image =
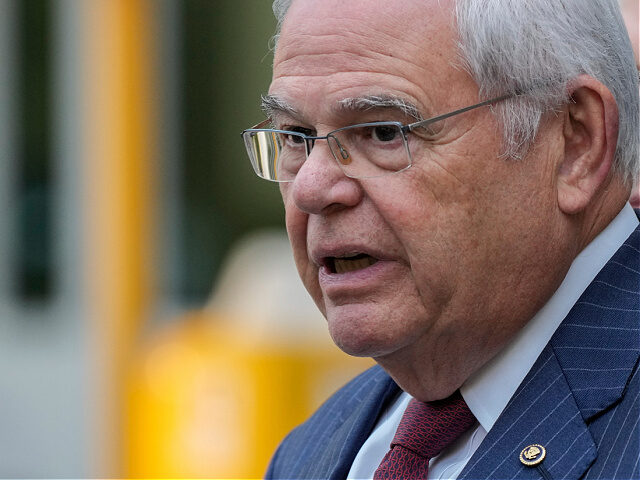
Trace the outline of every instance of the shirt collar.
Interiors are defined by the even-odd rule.
[[[542,308],[502,351],[469,378],[460,389],[463,397],[472,412],[486,431],[490,430],[514,393],[529,371],[557,328],[581,295],[610,258],[636,228],[639,220],[628,203],[609,225],[576,257],[559,288]]]

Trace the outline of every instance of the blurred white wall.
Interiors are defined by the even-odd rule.
[[[52,123],[55,127],[52,149],[54,195],[53,222],[53,245],[57,291],[51,301],[41,304],[27,304],[17,299],[14,291],[15,275],[12,253],[15,241],[16,209],[15,169],[17,121],[16,82],[17,42],[15,29],[17,0],[1,0],[0,5],[0,172],[0,314],[0,461],[0,478],[35,478],[67,476],[85,477],[90,475],[91,439],[89,428],[92,413],[89,392],[90,379],[88,365],[87,333],[81,287],[79,253],[79,170],[83,164],[77,149],[81,128],[81,120],[78,115],[78,13],[73,0],[59,0],[54,3],[53,22],[55,45],[51,66],[54,79],[54,103]]]

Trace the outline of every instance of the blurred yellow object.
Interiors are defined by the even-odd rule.
[[[156,150],[158,122],[154,99],[157,82],[153,58],[155,33],[157,18],[154,0],[86,0],[73,3],[80,16],[83,42],[78,46],[82,60],[78,70],[81,74],[79,100],[82,110],[78,112],[82,131],[79,135],[82,182],[78,187],[83,194],[81,222],[83,247],[77,254],[85,256],[80,263],[86,283],[87,318],[91,319],[90,341],[95,382],[91,387],[96,392],[93,410],[100,413],[93,420],[98,446],[95,450],[94,467],[103,476],[121,476],[122,411],[124,407],[122,378],[126,375],[127,361],[138,336],[156,300],[155,281],[156,275],[153,248],[158,229],[156,223],[156,179],[157,165]]]
[[[286,433],[306,418],[337,388],[373,363],[370,359],[356,359],[343,354],[330,340],[324,320],[300,284],[292,261],[286,236],[279,232],[267,232],[255,236],[239,245],[228,264],[209,307],[201,312],[189,314],[155,337],[132,363],[128,387],[126,432],[127,440],[126,477],[157,477],[258,478],[263,476],[269,459]]]
[[[157,477],[260,478],[264,473],[269,459],[279,442],[290,429],[301,422],[336,388],[371,364],[371,360],[349,358],[332,345],[321,342],[303,342],[287,347],[262,340],[243,330],[214,326],[220,323],[204,314],[194,314],[159,338],[134,364],[130,378],[128,420],[129,455],[126,476],[131,477]]]

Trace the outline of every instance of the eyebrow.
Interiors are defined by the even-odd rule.
[[[276,114],[286,114],[293,117],[300,117],[299,112],[291,105],[283,99],[274,95],[261,95],[261,108],[267,117],[273,119]]]
[[[381,94],[383,95],[370,95],[359,97],[342,99],[339,103],[342,109],[355,112],[364,112],[377,109],[393,109],[398,110],[404,114],[411,117],[417,121],[424,120],[418,107],[401,97],[393,95]]]
[[[417,106],[398,96],[385,94],[378,95],[368,95],[359,97],[347,98],[341,100],[338,105],[340,110],[354,113],[361,112],[365,112],[378,109],[395,109],[412,118],[416,121],[420,121],[424,119]],[[284,114],[293,117],[299,117],[301,116],[298,110],[282,98],[274,95],[267,94],[261,96],[261,108],[267,117],[273,119],[278,115]]]

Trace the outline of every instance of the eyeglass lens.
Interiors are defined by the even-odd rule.
[[[399,171],[409,166],[411,161],[405,137],[399,125],[393,123],[371,125],[356,125],[340,129],[329,134],[327,140],[331,151],[345,175],[355,178],[365,178],[376,177]],[[254,169],[260,177],[274,181],[292,181],[306,159],[312,148],[312,141],[308,141],[304,135],[293,132],[285,132],[270,130],[249,131],[242,135]]]

